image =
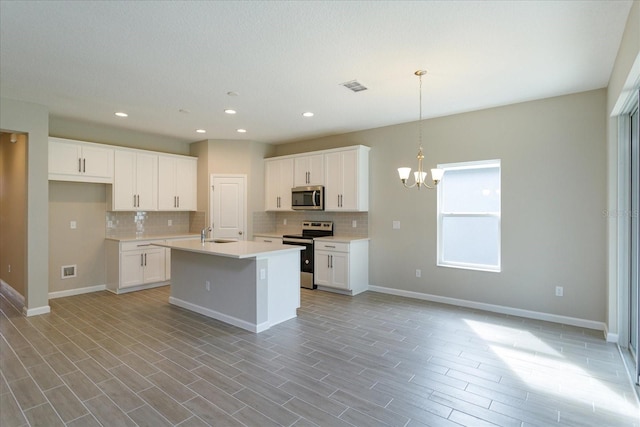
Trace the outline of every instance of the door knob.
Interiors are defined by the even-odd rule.
[[[243,235],[243,232],[241,231],[238,232],[239,235]]]

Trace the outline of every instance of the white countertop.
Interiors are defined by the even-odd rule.
[[[356,241],[367,241],[371,239],[369,237],[353,236],[328,236],[324,237],[318,237],[314,238],[314,241],[324,241],[342,243],[350,243]]]
[[[136,241],[165,240],[170,239],[178,239],[197,238],[199,239],[200,235],[195,233],[184,233],[180,234],[161,234],[153,235],[145,234],[139,235],[133,234],[106,236],[105,239],[110,240],[119,241],[119,242]]]
[[[209,242],[201,243],[200,240],[177,240],[164,243],[158,243],[154,245],[172,249],[211,255],[240,259],[264,257],[273,254],[300,251],[304,249],[302,246],[282,245],[271,243],[248,241],[237,241],[225,243],[219,243]]]

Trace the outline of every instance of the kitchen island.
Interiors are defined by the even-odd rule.
[[[302,247],[270,243],[247,241],[238,241],[219,243],[209,241],[202,243],[198,240],[177,240],[156,245],[171,249],[171,294],[169,302],[175,305],[256,333],[266,330],[272,326],[295,317],[297,309],[300,305],[300,279],[299,266]]]

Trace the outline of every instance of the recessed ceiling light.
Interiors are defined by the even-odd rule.
[[[223,111],[227,114],[231,114],[230,115],[236,114],[236,110],[230,109],[226,109]]]
[[[116,112],[115,115],[119,117],[128,117],[128,114],[124,112]]]
[[[202,129],[196,129],[196,132],[199,133],[206,133],[206,130]]]
[[[313,117],[314,115],[314,113],[312,112],[306,112],[302,113],[302,116],[305,117]]]
[[[240,133],[245,133],[248,131],[245,129],[237,129],[237,132]]]

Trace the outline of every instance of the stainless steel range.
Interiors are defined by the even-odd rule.
[[[320,237],[333,236],[333,222],[329,221],[303,221],[302,226],[302,234],[292,235],[283,235],[283,244],[297,245],[306,247],[301,252],[301,277],[300,279],[301,287],[312,289],[316,288],[313,278],[314,262],[314,237]]]

